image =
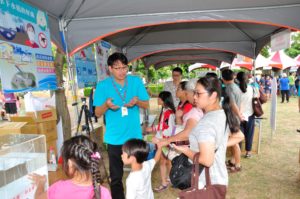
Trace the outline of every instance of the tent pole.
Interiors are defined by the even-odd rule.
[[[69,82],[71,86],[72,90],[72,102],[77,105],[74,106],[74,108],[76,113],[77,119],[79,115],[79,114],[77,102],[77,87],[75,82],[74,67],[69,56],[68,47],[68,43],[65,36],[67,32],[65,28],[65,20],[61,19],[62,20],[59,20],[60,29],[62,33],[62,38],[63,42],[65,45],[66,59],[67,59],[68,69]],[[75,119],[75,124],[77,123]]]

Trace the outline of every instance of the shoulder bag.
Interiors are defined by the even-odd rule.
[[[261,103],[259,99],[260,98],[254,97],[255,95],[255,90],[253,87],[253,92],[252,105],[254,113],[254,116],[259,117],[260,117],[264,114]]]
[[[199,165],[198,161],[200,153],[196,153],[193,158],[193,176],[191,180],[191,187],[187,189],[186,189],[179,193],[179,198],[182,199],[200,199],[198,198],[205,199],[225,199],[226,196],[227,186],[223,185],[216,184],[212,185],[210,179],[209,168],[205,167],[205,171],[206,185],[203,189],[199,189],[198,187],[199,177]]]

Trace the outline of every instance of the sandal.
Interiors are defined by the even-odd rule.
[[[229,172],[230,173],[236,173],[241,171],[243,169],[240,167],[232,166],[234,167],[230,167]]]
[[[168,188],[168,184],[166,185],[162,185],[162,183],[159,187],[155,188],[154,189],[155,192],[159,192],[158,193],[163,191],[167,189]]]
[[[230,161],[232,160],[228,160],[226,163],[227,168],[234,167],[235,167],[235,164]]]

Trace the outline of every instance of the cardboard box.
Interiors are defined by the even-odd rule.
[[[0,125],[0,134],[11,134],[16,133],[18,134],[23,133],[24,129],[24,127],[26,124],[26,122],[6,122]]]
[[[48,109],[50,110],[45,110],[33,112],[27,112],[26,115],[32,117],[36,123],[42,122],[49,121],[57,120],[56,109]]]
[[[52,140],[57,139],[57,131],[56,122],[55,120],[53,121],[48,121],[37,123],[38,133],[40,134],[44,134],[46,137],[46,141],[48,140]]]

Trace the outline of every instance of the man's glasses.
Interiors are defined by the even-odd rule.
[[[125,67],[111,67],[117,71],[128,71],[128,66],[123,66]]]
[[[199,92],[195,90],[193,91],[193,95],[199,98],[200,96],[201,95],[209,92]]]

